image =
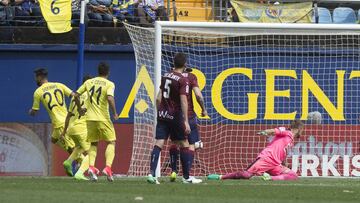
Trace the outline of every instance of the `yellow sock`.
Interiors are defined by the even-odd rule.
[[[82,160],[80,167],[78,171],[81,171],[79,172],[84,173],[89,167],[89,155],[87,155],[83,158],[83,162]]]
[[[82,154],[84,150],[83,149],[79,147],[75,147],[73,151],[70,155],[67,160],[71,162],[77,159],[82,156],[83,156]]]
[[[89,164],[90,166],[94,166],[95,164],[96,157],[97,153],[97,146],[95,146],[91,145],[89,151],[88,156],[89,154]]]
[[[111,167],[114,159],[115,153],[115,145],[114,143],[110,143],[109,145],[108,143],[105,153],[106,162],[106,166],[107,166]]]

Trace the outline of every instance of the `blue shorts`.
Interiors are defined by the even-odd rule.
[[[170,135],[170,139],[174,141],[186,140],[184,125],[183,126],[182,122],[173,122],[158,120],[157,122],[156,131],[156,135],[155,137],[157,140],[162,139],[167,140],[169,137]]]
[[[188,135],[188,140],[189,144],[194,144],[199,141],[200,141],[198,128],[197,127],[197,122],[196,117],[194,117],[189,119],[189,123],[191,130],[191,132],[189,136]]]

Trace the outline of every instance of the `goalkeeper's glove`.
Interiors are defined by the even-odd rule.
[[[268,134],[267,135],[266,131],[260,131],[256,134],[263,136],[267,136]]]

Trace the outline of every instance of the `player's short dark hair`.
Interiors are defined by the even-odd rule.
[[[83,79],[83,83],[90,79],[92,79],[92,76],[88,74],[84,76]]]
[[[290,128],[293,129],[299,129],[303,127],[304,125],[304,123],[300,120],[296,119],[298,120],[293,120],[290,125]]]
[[[100,62],[98,66],[98,73],[100,76],[104,76],[109,75],[110,67],[106,62]]]
[[[174,67],[176,68],[180,68],[184,67],[187,61],[187,58],[185,54],[183,53],[177,53],[174,57]]]
[[[48,76],[48,72],[47,69],[43,68],[38,68],[34,70],[35,75],[38,76],[47,77]]]

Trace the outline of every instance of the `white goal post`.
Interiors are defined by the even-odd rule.
[[[322,124],[308,124],[303,137],[299,140],[295,140],[295,146],[289,150],[288,162],[290,167],[300,175],[305,176],[360,176],[360,139],[357,135],[360,131],[358,119],[360,112],[360,70],[360,25],[310,24],[229,23],[215,22],[179,22],[157,21],[154,29],[125,25],[131,37],[137,62],[137,74],[142,74],[145,66],[155,88],[152,96],[156,96],[160,83],[161,75],[172,67],[172,56],[178,52],[184,52],[189,56],[188,66],[193,68],[205,97],[206,105],[209,110],[210,119],[198,119],[200,132],[205,148],[197,153],[193,171],[194,175],[205,175],[211,173],[222,173],[245,169],[265,145],[269,141],[255,135],[256,130],[287,124],[296,117],[305,120],[312,119],[311,115],[320,115]],[[151,110],[140,112],[135,108],[133,154],[128,175],[147,175],[149,169],[150,153],[152,149],[156,119],[153,100],[148,98],[148,91],[144,87],[137,95],[138,101],[145,101]],[[166,169],[167,151],[166,147],[162,152],[162,172],[164,176],[170,171]],[[309,112],[316,112],[320,114],[313,114]]]

